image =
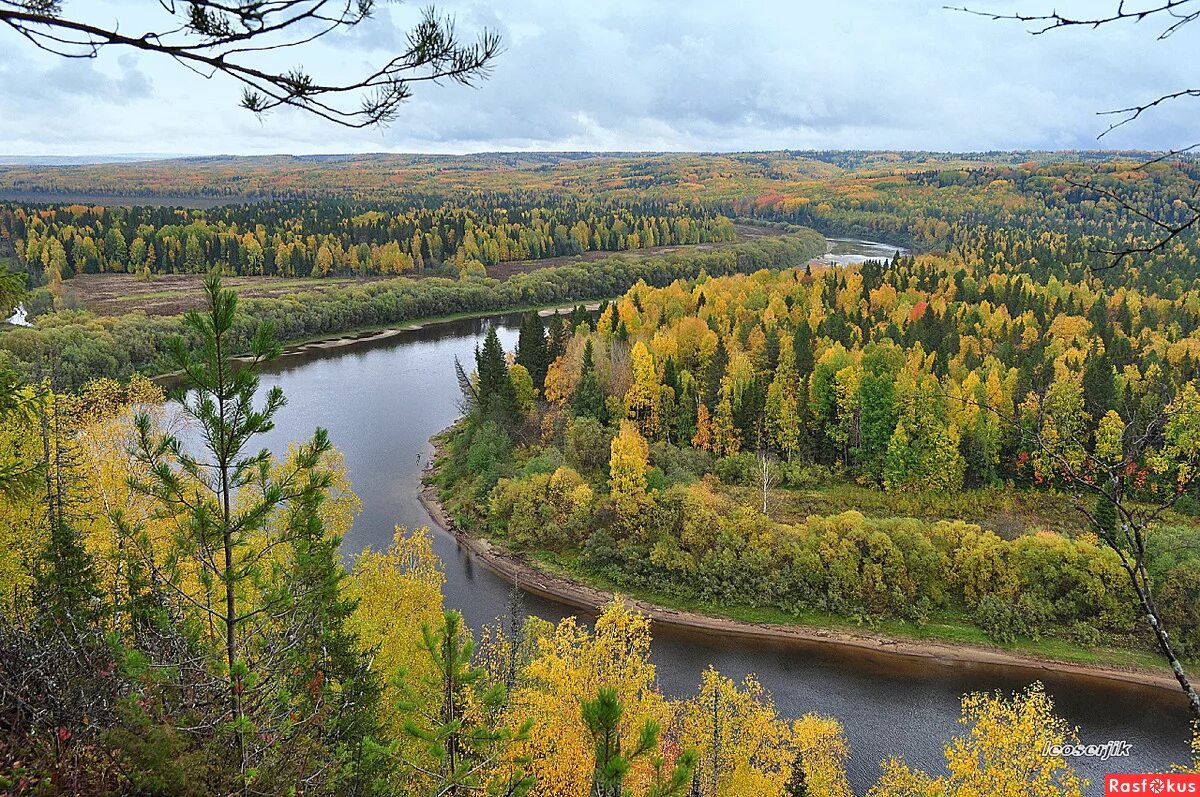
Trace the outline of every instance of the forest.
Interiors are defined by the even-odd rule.
[[[1132,646],[1146,633],[1114,552],[1099,543],[1119,521],[1102,501],[1086,522],[1065,522],[1066,529],[989,529],[952,519],[999,485],[1018,492],[1067,487],[1062,463],[1081,463],[1100,447],[1121,447],[1159,412],[1172,419],[1168,433],[1135,466],[1136,490],[1146,496],[1184,492],[1173,501],[1149,561],[1161,608],[1183,652],[1200,650],[1194,609],[1200,599],[1200,560],[1177,542],[1196,533],[1200,506],[1187,488],[1200,412],[1196,384],[1195,293],[1171,301],[1093,284],[1035,284],[1027,276],[972,275],[944,256],[918,256],[812,273],[790,270],[681,282],[657,289],[639,285],[574,331],[557,322],[546,339],[532,318],[508,367],[493,340],[480,351],[473,401],[477,406],[449,439],[441,480],[448,505],[468,524],[482,527],[516,549],[555,551],[580,571],[629,588],[728,605],[768,606],[797,614],[813,609],[854,617],[896,617],[920,624],[939,612],[961,613],[999,643],[1021,636],[1062,635],[1090,645],[1121,638]],[[848,511],[781,522],[771,519],[775,487],[796,489],[854,483],[885,493],[955,494],[938,522]],[[485,381],[505,379],[515,385],[515,402],[499,403],[507,391]]]
[[[1183,220],[1195,162],[1141,163],[1135,155],[783,153],[719,155],[524,155],[227,159],[46,169],[0,167],[0,189],[33,194],[0,204],[0,308],[26,307],[32,326],[0,326],[0,676],[17,689],[0,689],[0,791],[35,794],[537,795],[547,797],[731,797],[744,794],[849,797],[847,730],[831,715],[784,716],[755,677],[734,680],[709,667],[689,695],[666,697],[655,674],[650,624],[626,599],[785,623],[936,637],[1061,661],[1118,663],[1180,678],[1200,659],[1200,328],[1197,236],[1183,233],[1154,249],[1155,219]],[[428,530],[398,528],[391,546],[345,559],[339,547],[361,509],[345,462],[323,428],[274,455],[262,446],[288,396],[260,385],[259,371],[288,345],[447,316],[526,312],[514,351],[491,329],[471,361],[443,363],[461,387],[462,419],[439,437],[432,486],[458,526],[550,570],[615,594],[593,623],[527,618],[517,594],[486,629],[472,629],[443,599],[444,576]],[[944,773],[889,757],[868,796],[1082,795],[1088,784],[1050,747],[1078,740],[1041,685],[1014,692],[963,695],[961,736],[946,740]],[[203,279],[204,307],[181,315],[101,314],[73,300],[70,286],[101,275],[152,285],[168,273]],[[910,253],[836,268],[822,261],[827,235],[862,236],[905,247]],[[242,297],[221,280],[238,275],[285,287],[269,297]],[[158,196],[229,198],[206,208],[157,205]],[[600,307],[544,319],[534,308],[587,304]],[[498,279],[488,269],[519,260],[534,264]],[[150,376],[167,374],[179,385],[169,396]],[[65,201],[85,190],[107,201]]]
[[[485,268],[502,262],[673,245],[731,241],[736,237],[729,219],[697,209],[655,203],[624,206],[586,202],[575,198],[541,197],[542,207],[529,196],[493,194],[465,197],[466,208],[416,199],[409,203],[349,203],[322,201],[228,205],[206,210],[164,207],[42,206],[0,206],[0,235],[10,240],[23,261],[41,272],[48,284],[82,274],[113,272],[144,275],[175,273],[205,274],[214,266],[234,275],[304,277],[418,274],[447,269],[449,274],[484,273]]]
[[[690,250],[652,255],[623,254],[600,260],[545,267],[501,281],[472,274],[458,279],[431,277],[416,279],[404,277],[327,287],[314,280],[311,288],[275,298],[246,300],[247,313],[240,318],[231,339],[237,351],[245,351],[259,321],[270,321],[282,341],[292,343],[361,330],[457,314],[496,312],[523,307],[574,303],[618,295],[639,281],[660,285],[701,273],[728,274],[802,263],[824,252],[824,238],[806,229],[794,234],[762,238],[713,251]],[[138,312],[115,316],[97,316],[85,310],[62,310],[41,315],[35,327],[10,330],[0,335],[0,358],[7,358],[13,368],[29,376],[52,361],[58,385],[75,390],[97,375],[124,379],[135,372],[158,374],[172,370],[167,345],[173,335],[185,334],[193,344],[198,342],[176,316],[148,316]]]
[[[11,241],[23,263],[37,273],[52,261],[59,274],[105,270],[185,272],[220,263],[232,272],[302,275],[398,273],[451,265],[451,276],[466,265],[670,244],[728,240],[734,236],[726,220],[804,225],[827,235],[852,235],[925,250],[953,252],[982,268],[1021,271],[1035,277],[1079,280],[1088,275],[1172,295],[1195,282],[1198,253],[1195,235],[1174,237],[1169,244],[1110,270],[1111,251],[1153,243],[1158,224],[1175,224],[1187,218],[1198,168],[1194,157],[1147,163],[1138,153],[994,153],[983,154],[767,152],[718,155],[499,154],[472,156],[350,156],[322,159],[279,158],[205,159],[63,168],[0,167],[0,190],[27,197],[115,193],[120,206],[10,202],[0,205],[0,239]],[[121,207],[158,196],[222,196],[237,204],[201,210]]]

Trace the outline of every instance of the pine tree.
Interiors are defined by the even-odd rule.
[[[602,423],[606,423],[608,419],[608,414],[603,390],[599,383],[594,363],[592,342],[589,338],[585,346],[581,369],[581,375],[572,398],[572,409],[575,415],[595,418]]]
[[[702,398],[704,404],[711,408],[716,407],[720,400],[721,385],[729,362],[728,354],[723,337],[718,334],[718,342],[706,372],[705,391]]]
[[[478,407],[485,417],[498,423],[503,429],[516,422],[519,416],[517,395],[509,376],[506,358],[495,328],[490,327],[482,349],[476,349],[476,364],[478,376]]]
[[[583,702],[581,714],[584,724],[592,740],[595,752],[590,797],[624,797],[627,793],[622,786],[634,762],[647,755],[651,756],[655,776],[646,797],[672,797],[683,794],[692,782],[696,754],[689,750],[682,754],[669,774],[663,772],[663,760],[654,753],[658,747],[660,728],[655,720],[647,720],[640,730],[633,749],[624,749],[621,731],[623,712],[616,690],[611,687],[600,687],[596,699]]]
[[[476,366],[481,403],[486,406],[490,398],[495,396],[499,392],[501,383],[506,376],[506,365],[504,352],[494,326],[488,329],[482,349],[477,347],[475,352]]]
[[[193,346],[180,336],[169,342],[172,361],[185,376],[183,388],[176,394],[184,416],[194,424],[203,447],[197,452],[172,434],[157,435],[147,413],[136,416],[137,454],[148,472],[146,479],[132,481],[132,487],[159,500],[163,513],[179,519],[167,561],[173,563],[172,586],[179,594],[185,562],[200,573],[200,582],[217,595],[216,602],[189,601],[218,635],[225,662],[222,675],[227,685],[229,723],[239,792],[245,792],[254,769],[246,739],[254,732],[254,720],[245,709],[252,689],[268,690],[275,685],[268,672],[255,671],[256,663],[248,658],[247,639],[269,620],[279,620],[289,607],[278,591],[249,589],[268,582],[271,550],[291,540],[271,524],[278,510],[313,499],[326,485],[310,476],[331,448],[325,430],[317,429],[311,441],[300,447],[284,473],[273,473],[269,450],[249,451],[254,440],[274,428],[273,417],[287,403],[280,387],[267,391],[261,407],[255,407],[260,365],[280,352],[270,325],[261,325],[250,342],[248,362],[235,362],[233,346],[238,300],[235,292],[223,288],[219,277],[211,274],[204,282],[207,310],[187,313],[183,323],[200,345]],[[258,593],[257,602],[246,596]]]
[[[1114,409],[1116,397],[1116,387],[1114,371],[1110,361],[1106,355],[1092,353],[1087,357],[1082,378],[1084,409],[1095,424],[1110,409]]]
[[[798,325],[794,334],[793,347],[796,371],[799,378],[803,380],[810,376],[815,365],[814,352],[814,344],[812,331],[807,322],[801,321]]]
[[[420,784],[425,793],[442,797],[463,797],[479,793],[517,797],[527,794],[534,781],[528,770],[528,761],[518,757],[509,762],[505,760],[516,746],[528,739],[533,722],[527,720],[514,729],[506,728],[500,718],[507,698],[503,683],[488,683],[485,669],[472,665],[474,644],[459,612],[451,610],[444,615],[442,627],[435,631],[424,625],[422,647],[434,663],[433,678],[419,689],[402,678],[401,685],[408,698],[401,709],[405,716],[404,731],[422,747],[423,757],[407,762],[413,773],[413,781]],[[431,706],[419,696],[425,693],[437,694],[441,697]]]
[[[280,738],[273,747],[288,764],[288,748],[299,742],[320,745],[320,754],[303,756],[292,775],[292,783],[305,782],[307,792],[337,795],[361,795],[375,793],[389,764],[377,739],[382,735],[377,713],[382,689],[355,634],[346,627],[357,603],[346,597],[342,584],[349,578],[340,556],[341,535],[329,534],[319,512],[330,487],[330,473],[317,469],[306,476],[314,482],[288,514],[294,554],[284,586],[288,622],[280,627],[279,647],[288,651],[284,694],[290,717],[285,738]]]
[[[551,360],[545,328],[540,317],[535,311],[526,315],[520,327],[515,362],[525,367],[532,378],[535,388],[540,391],[544,388],[545,377]]]
[[[72,501],[69,488],[75,478],[72,472],[77,462],[70,444],[71,434],[63,425],[56,396],[50,395],[45,398],[41,411],[42,466],[40,470],[44,481],[43,501],[45,508],[48,530],[47,543],[34,566],[33,604],[41,614],[63,626],[72,625],[84,629],[93,627],[100,619],[102,594],[92,558],[85,548],[78,531],[70,524],[69,513]]]
[[[550,324],[548,339],[547,361],[548,365],[552,363],[566,352],[567,344],[570,338],[573,327],[568,327],[562,316],[556,313],[553,317]]]

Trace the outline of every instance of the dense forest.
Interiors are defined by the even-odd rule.
[[[771,486],[806,488],[816,483],[855,482],[889,493],[960,493],[966,505],[983,488],[1036,489],[1062,484],[1059,456],[1081,462],[1085,452],[1144,434],[1146,421],[1162,411],[1179,422],[1160,442],[1159,457],[1190,457],[1200,406],[1197,382],[1196,292],[1171,300],[1089,284],[1036,284],[1026,276],[974,275],[946,257],[919,256],[813,273],[791,270],[681,282],[659,289],[639,285],[602,311],[594,325],[556,326],[544,342],[538,322],[524,329],[512,367],[516,404],[497,404],[506,391],[486,382],[506,378],[493,344],[479,354],[476,409],[451,438],[442,478],[447,501],[468,524],[483,526],[518,549],[557,550],[585,572],[633,588],[733,605],[770,606],[796,613],[814,609],[860,617],[897,617],[921,623],[933,612],[963,612],[994,639],[1059,634],[1093,644],[1145,633],[1114,553],[1097,542],[1112,529],[1084,526],[1067,535],[1033,529],[1003,536],[971,524],[866,516],[856,511],[783,523],[770,521]],[[1190,492],[1172,502],[1174,532],[1159,538],[1150,569],[1160,588],[1159,604],[1183,650],[1199,651],[1200,560],[1175,543],[1195,533],[1200,506]],[[1170,494],[1178,490],[1179,471],[1147,456],[1134,475],[1140,492]],[[762,495],[735,501],[727,487],[740,485]],[[1098,511],[1096,521],[1116,525],[1117,517]]]
[[[449,267],[451,274],[482,273],[486,267],[503,262],[670,245],[731,241],[736,237],[730,220],[701,210],[651,202],[628,207],[551,196],[538,198],[508,194],[465,197],[462,205],[367,204],[324,201],[228,205],[204,210],[166,207],[0,206],[0,235],[10,240],[24,263],[43,273],[48,282],[83,274],[126,272],[145,275],[175,273],[204,274],[214,267],[236,275],[306,277],[414,274]]]
[[[381,156],[322,159],[214,159],[62,168],[0,167],[0,188],[54,192],[207,195],[268,201],[202,210],[8,204],[0,209],[0,237],[13,241],[21,258],[37,271],[51,264],[62,274],[114,270],[188,273],[219,263],[232,273],[298,275],[404,273],[450,264],[453,268],[567,254],[732,239],[730,220],[796,223],[829,235],[854,235],[930,251],[953,252],[972,264],[1076,281],[1088,273],[1117,284],[1133,283],[1167,296],[1194,285],[1200,256],[1195,236],[1182,236],[1116,270],[1105,268],[1114,250],[1153,244],[1160,225],[1187,219],[1198,167],[1194,158],[1147,163],[1135,153],[1083,153],[1068,162],[1053,153],[992,153],[970,156],[917,153],[771,153],[718,155],[593,155]]]
[[[258,370],[287,344],[428,319],[597,302],[599,310],[546,319],[530,311],[510,353],[492,329],[470,362],[444,364],[462,386],[463,418],[441,436],[431,483],[460,527],[579,581],[669,606],[828,627],[852,625],[1080,661],[1191,668],[1200,656],[1200,272],[1194,231],[1153,247],[1161,225],[1186,219],[1195,162],[1142,163],[1117,153],[1082,155],[780,152],[721,155],[524,155],[225,159],[60,168],[0,167],[0,189],[34,194],[0,205],[0,310],[26,305],[34,324],[0,328],[0,792],[39,794],[536,795],[540,797],[848,797],[846,732],[833,716],[783,717],[754,677],[735,682],[710,668],[690,696],[667,699],[655,676],[649,620],[617,595],[592,624],[527,618],[518,597],[480,632],[442,604],[443,575],[428,532],[398,528],[392,546],[344,561],[339,546],[361,508],[344,461],[322,428],[275,455],[260,447],[288,397],[259,387]],[[1086,786],[1053,746],[1077,740],[1042,687],[962,697],[963,736],[948,741],[944,774],[889,759],[868,796],[1082,795]],[[187,314],[97,313],[68,289],[99,279],[148,286],[183,273],[203,288],[203,308]],[[863,236],[910,248],[912,253],[838,268],[821,263],[826,234]],[[206,209],[155,205],[161,196],[230,198]],[[226,274],[276,287],[265,297],[238,297]],[[171,372],[181,382],[174,404],[147,376]],[[496,264],[564,258],[494,278]],[[99,194],[104,201],[65,202],[69,192]]]
[[[246,310],[231,339],[237,351],[245,351],[260,321],[270,321],[280,338],[291,343],[363,329],[463,313],[497,312],[513,308],[570,303],[619,295],[638,281],[659,285],[705,273],[716,275],[783,267],[805,262],[825,251],[824,239],[811,231],[804,230],[784,236],[770,236],[712,251],[689,250],[659,255],[619,255],[600,260],[547,267],[501,281],[477,276],[461,278],[397,278],[325,287],[321,281],[278,297],[247,300]],[[65,388],[76,389],[95,376],[125,378],[134,372],[161,373],[171,368],[167,343],[175,335],[186,332],[193,344],[199,343],[181,324],[180,316],[147,316],[137,312],[114,317],[96,316],[84,310],[64,310],[41,315],[35,327],[10,330],[0,335],[0,359],[8,359],[17,370],[31,376],[53,362],[56,382]]]

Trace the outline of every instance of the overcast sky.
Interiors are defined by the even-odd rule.
[[[938,0],[740,0],[495,0],[450,0],[437,4],[465,33],[487,25],[502,34],[506,50],[496,62],[494,76],[478,88],[424,86],[389,127],[353,132],[289,110],[259,119],[237,107],[240,89],[226,78],[205,79],[167,60],[111,49],[95,60],[62,60],[35,50],[7,29],[0,30],[0,155],[33,155],[333,153],[375,151],[456,153],[499,150],[735,150],[837,148],[965,150],[1179,147],[1200,139],[1200,99],[1181,100],[1095,142],[1108,123],[1096,113],[1195,85],[1200,23],[1161,43],[1151,21],[1092,30],[1072,29],[1032,37],[1020,23],[999,23],[944,9]],[[303,50],[303,62],[318,78],[351,78],[396,51],[423,4],[380,2],[376,16],[351,33],[327,37]],[[140,31],[162,18],[151,0],[65,0],[65,13],[119,21],[123,32]],[[1018,3],[981,1],[975,7],[1002,11],[1068,9],[1072,3],[1026,0]],[[1116,2],[1091,0],[1073,8],[1108,9]]]

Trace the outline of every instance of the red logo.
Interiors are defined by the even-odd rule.
[[[1148,795],[1152,797],[1176,795],[1193,795],[1200,797],[1200,774],[1168,773],[1157,774],[1139,773],[1135,774],[1109,774],[1104,776],[1105,797],[1114,797],[1118,795]]]

